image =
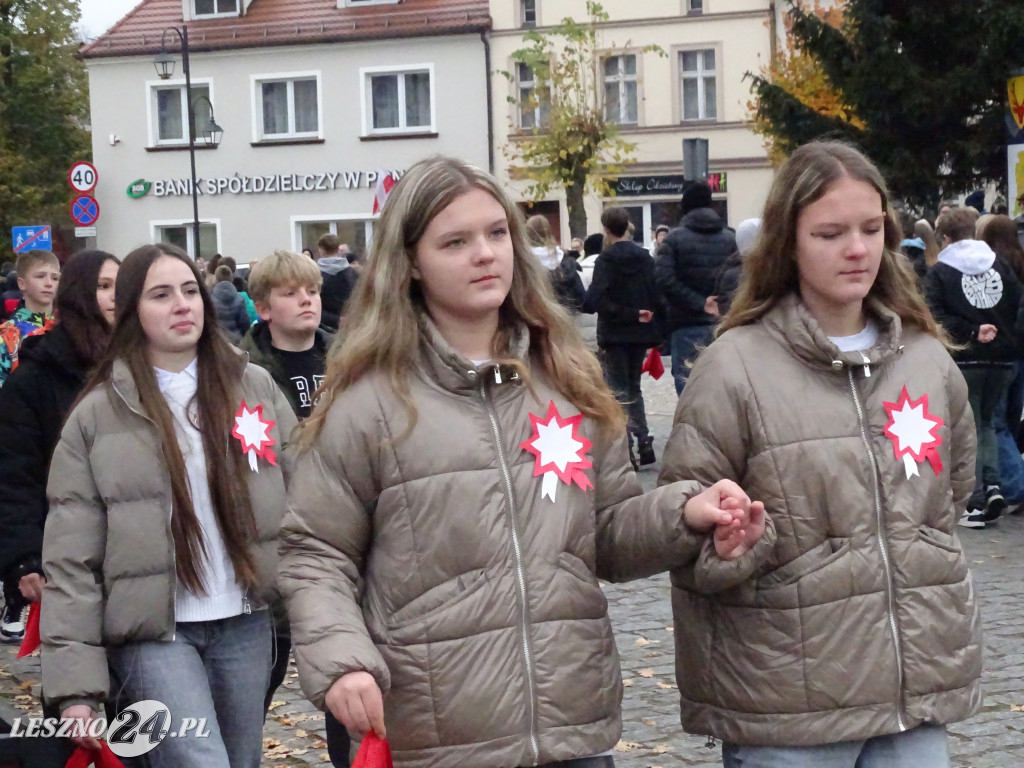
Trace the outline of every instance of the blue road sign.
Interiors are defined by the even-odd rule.
[[[33,250],[52,250],[52,244],[50,227],[45,225],[38,225],[34,226],[12,227],[12,245],[15,253],[21,253]]]
[[[94,225],[99,217],[99,206],[96,200],[92,197],[88,195],[80,195],[73,200],[71,207],[71,216],[73,220],[77,225],[85,227]]]

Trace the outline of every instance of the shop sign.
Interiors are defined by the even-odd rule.
[[[686,180],[682,174],[663,175],[620,177],[612,187],[616,196],[632,197],[641,196],[662,196],[681,197]],[[708,173],[707,181],[713,193],[725,193],[727,189],[727,174],[724,172]]]
[[[126,194],[133,199],[137,199],[143,197],[149,193],[152,186],[151,182],[145,180],[140,178],[130,183],[126,190]]]
[[[228,177],[197,179],[196,188],[198,195],[215,196],[225,194],[239,195],[312,192],[345,189],[373,188],[381,174],[388,171],[343,171],[335,172],[301,173],[250,176],[237,173]],[[192,192],[191,179],[158,179],[152,181],[152,194],[157,197],[190,196]],[[405,171],[391,170],[392,176],[397,180]],[[131,189],[139,182],[133,182]]]

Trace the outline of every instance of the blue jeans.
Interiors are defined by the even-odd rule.
[[[183,718],[205,718],[209,738],[196,738],[194,729],[186,738],[167,737],[146,755],[152,768],[259,768],[262,756],[263,704],[269,681],[272,661],[272,624],[269,611],[263,610],[215,621],[178,623],[174,641],[132,643],[109,649],[108,660],[123,683],[124,692],[131,701],[155,700],[163,703],[171,713],[170,732],[180,732]]]
[[[1017,360],[1014,364],[1013,372],[1005,403],[1000,404],[995,414],[995,426],[998,449],[998,459],[1002,493],[1008,504],[1018,504],[1024,501],[1024,461],[1016,441],[1016,432],[1021,420],[1021,405],[1024,394],[1024,361]]]
[[[671,339],[671,371],[674,379],[677,395],[681,395],[693,365],[700,351],[711,343],[714,325],[698,325],[696,326],[684,326],[672,332]]]
[[[861,740],[855,740],[805,747],[770,747],[742,746],[726,742],[722,744],[724,768],[950,768],[946,729],[944,725],[923,724],[908,731]]]

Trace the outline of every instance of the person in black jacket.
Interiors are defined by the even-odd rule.
[[[600,349],[606,381],[626,410],[630,439],[630,454],[632,459],[632,436],[637,438],[637,462],[641,465],[653,464],[656,460],[651,437],[648,430],[640,382],[642,365],[648,348],[659,346],[660,339],[654,319],[660,303],[654,277],[654,262],[646,250],[628,238],[629,217],[622,207],[609,207],[603,213],[601,219],[604,229],[604,249],[596,261],[593,278],[586,297],[585,308],[597,313],[597,341]]]
[[[5,611],[20,610],[39,599],[45,582],[41,565],[43,530],[48,509],[46,486],[50,459],[68,412],[83,388],[88,372],[105,347],[114,318],[114,285],[119,263],[113,255],[102,251],[83,251],[72,256],[64,265],[55,300],[56,325],[45,334],[26,338],[20,350],[20,363],[0,391],[0,570],[4,580]],[[42,739],[40,746],[46,750],[39,768],[64,765],[72,747],[67,740]],[[60,712],[44,710],[46,716],[58,717]]]
[[[710,343],[716,317],[705,310],[708,297],[714,294],[716,280],[724,262],[736,249],[735,237],[711,206],[712,194],[709,184],[701,181],[689,184],[683,192],[681,206],[683,215],[678,227],[670,231],[658,250],[655,272],[666,310],[666,329],[671,335],[672,371],[677,393],[681,394],[690,372],[690,368],[699,351]]]
[[[322,278],[321,298],[322,302],[322,324],[326,330],[332,333],[337,332],[342,314],[354,288],[358,275],[357,269],[352,266],[347,254],[347,247],[340,243],[336,235],[328,233],[321,237],[318,243],[318,249],[321,255],[317,262]]]
[[[927,302],[935,318],[959,347],[951,352],[966,380],[977,433],[978,448],[975,491],[959,524],[965,527],[982,528],[999,517],[1007,505],[1001,491],[995,418],[997,408],[1005,405],[1014,362],[1020,355],[1020,340],[1024,315],[1021,311],[1022,287],[1012,268],[995,254],[986,242],[974,239],[976,214],[967,209],[954,209],[940,216],[936,228],[936,235],[943,247],[936,265],[927,272],[924,285]]]

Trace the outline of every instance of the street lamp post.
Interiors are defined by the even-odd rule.
[[[219,143],[224,130],[215,122],[212,102],[205,96],[194,97],[192,90],[187,26],[169,27],[164,30],[161,40],[161,51],[155,58],[153,62],[160,80],[170,79],[174,73],[175,61],[174,56],[167,51],[167,34],[174,31],[181,43],[183,72],[185,77],[185,82],[187,109],[188,141],[191,171],[191,189],[193,208],[193,236],[194,258],[200,257],[200,226],[198,208],[198,196],[195,149],[196,129],[195,106],[198,99],[205,100],[209,108],[209,122],[204,131],[204,143],[215,148]]]

